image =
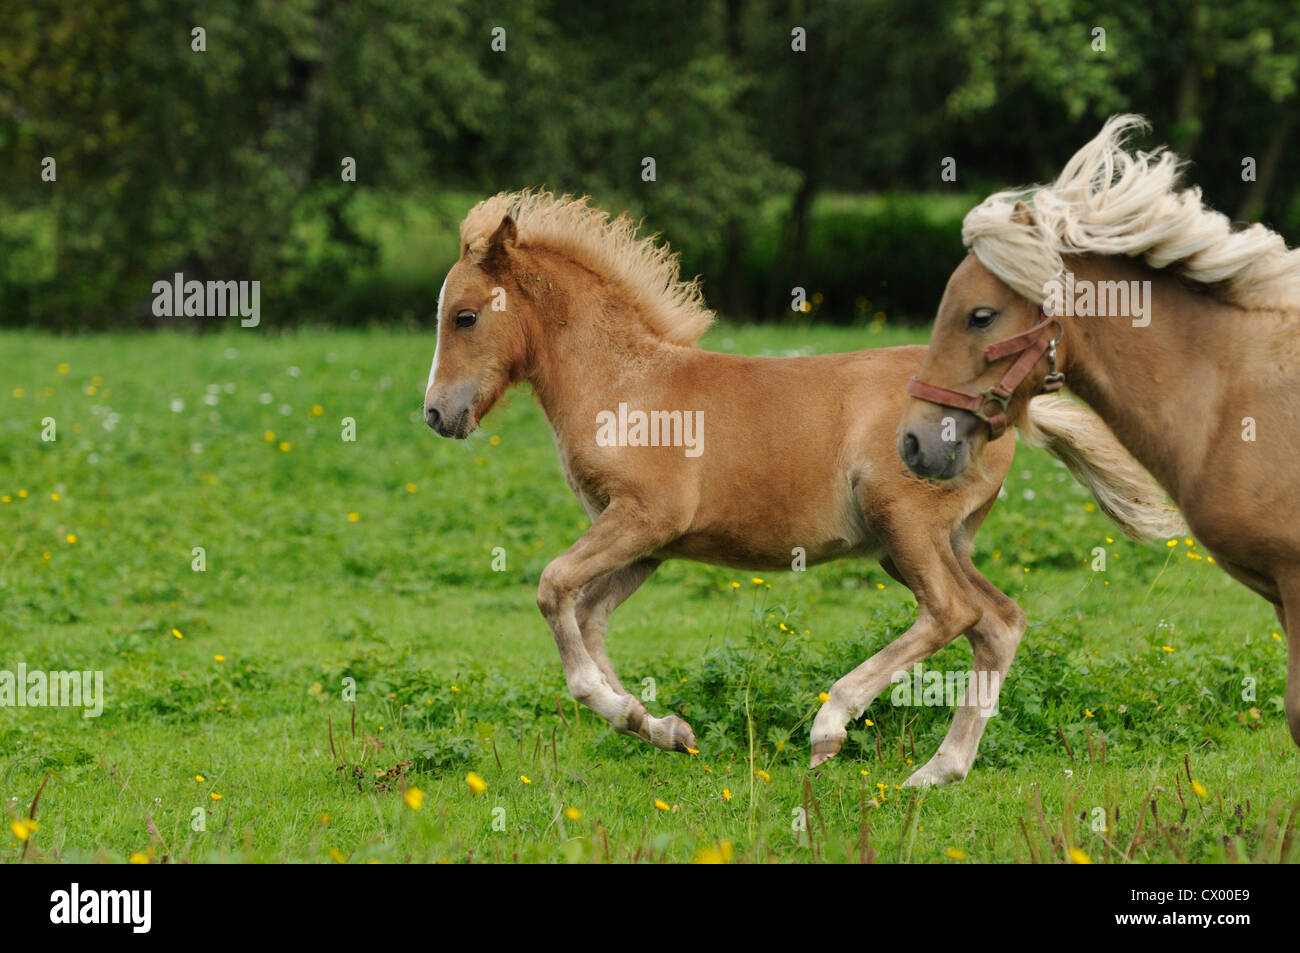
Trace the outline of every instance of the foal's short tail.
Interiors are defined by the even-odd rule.
[[[1165,493],[1143,466],[1126,451],[1102,419],[1084,405],[1058,397],[1041,395],[1029,403],[1028,425],[1022,426],[1021,432],[1027,443],[1044,449],[1063,462],[1077,480],[1090,490],[1101,509],[1118,524],[1126,535],[1141,542],[1154,542],[1186,534],[1187,528],[1181,514],[1168,501]]]

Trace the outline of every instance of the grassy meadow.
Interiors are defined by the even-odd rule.
[[[705,565],[669,563],[610,619],[610,654],[625,684],[653,688],[652,714],[681,711],[700,739],[698,757],[664,753],[614,733],[568,698],[556,650],[534,600],[540,570],[588,526],[562,478],[546,425],[528,393],[517,390],[468,442],[438,440],[419,413],[434,335],[376,331],[269,333],[267,327],[207,334],[0,335],[0,670],[102,670],[107,700],[98,719],[71,708],[0,708],[0,861],[9,862],[711,861],[1050,862],[1296,861],[1296,756],[1281,713],[1286,651],[1271,608],[1220,573],[1189,539],[1146,548],[1123,539],[1058,464],[1022,446],[1000,502],[977,539],[977,565],[1028,612],[1030,626],[969,779],[919,796],[898,786],[935,751],[952,713],[943,707],[896,707],[883,695],[853,727],[843,753],[817,773],[807,771],[808,732],[820,692],[911,624],[913,599],[875,564],[844,562],[762,578]],[[703,345],[749,353],[815,353],[923,341],[926,333],[879,326],[850,328],[716,327]],[[929,663],[940,669],[965,668],[971,652],[961,640]],[[1106,551],[1106,571],[1092,570],[1096,547]],[[42,440],[45,418],[53,418],[57,440]],[[341,439],[345,417],[355,422],[355,441]],[[34,826],[23,821],[40,789]]]

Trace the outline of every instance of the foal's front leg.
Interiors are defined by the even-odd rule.
[[[650,717],[641,701],[626,691],[614,677],[613,684],[588,650],[576,613],[577,602],[585,586],[607,573],[615,572],[647,556],[673,535],[671,528],[657,528],[637,506],[614,501],[600,515],[590,529],[564,553],[551,562],[542,573],[538,594],[538,606],[553,631],[571,696],[602,717],[621,733],[637,736],[664,750],[695,751],[697,742],[689,725],[676,716]]]
[[[608,616],[639,588],[658,566],[659,560],[643,559],[595,579],[583,589],[576,605],[575,613],[586,649],[612,689],[621,694],[625,691],[607,655],[604,643]]]

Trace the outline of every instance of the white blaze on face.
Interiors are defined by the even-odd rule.
[[[441,319],[446,283],[446,277],[439,292],[437,303],[436,318],[436,330],[435,353],[432,362],[428,383],[426,387],[426,394],[433,384],[437,366],[437,336],[440,335]]]

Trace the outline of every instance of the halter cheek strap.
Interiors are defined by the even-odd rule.
[[[1049,393],[1061,389],[1065,378],[1056,367],[1056,347],[1063,331],[1059,321],[1044,310],[1039,310],[1042,320],[1030,329],[1012,337],[986,345],[984,352],[987,364],[1015,354],[1019,355],[998,383],[977,395],[951,390],[926,383],[913,376],[906,389],[910,396],[935,404],[968,411],[986,423],[990,432],[990,439],[996,439],[1004,433],[1008,424],[1007,411],[1012,394],[1044,354],[1049,358],[1049,371],[1039,393]],[[1048,331],[1055,324],[1059,333],[1049,339]],[[991,414],[985,414],[985,408],[992,403],[997,409]]]

